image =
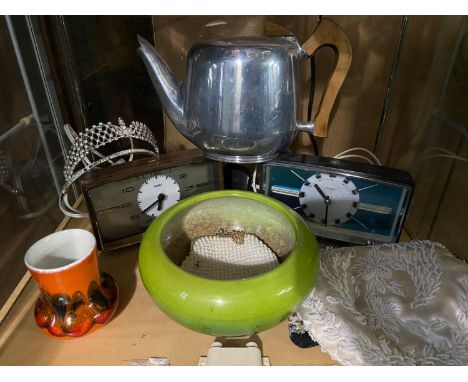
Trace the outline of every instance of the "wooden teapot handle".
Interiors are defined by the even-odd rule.
[[[329,46],[333,48],[336,54],[336,60],[333,72],[329,79],[327,86],[324,89],[322,96],[314,122],[313,134],[318,137],[328,137],[328,124],[330,115],[338,93],[342,85],[350,67],[352,59],[352,52],[350,43],[348,37],[339,25],[328,19],[322,19],[312,34],[302,46],[306,53],[311,57],[321,46]]]

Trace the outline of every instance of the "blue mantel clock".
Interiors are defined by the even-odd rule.
[[[262,168],[261,183],[262,192],[286,204],[298,212],[305,220],[313,232],[318,236],[341,241],[360,244],[389,243],[398,241],[414,187],[414,182],[408,172],[391,168],[339,159],[297,154],[286,154],[275,160],[265,163]]]

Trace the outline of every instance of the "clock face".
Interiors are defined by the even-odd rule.
[[[180,187],[176,181],[171,177],[167,175],[158,175],[150,178],[143,183],[138,192],[137,197],[137,201],[141,212],[153,218],[157,217],[165,210],[180,200]]]
[[[357,211],[359,203],[359,193],[353,182],[348,177],[322,172],[320,172],[308,178],[302,185],[299,192],[299,201],[304,214],[310,218],[314,222],[325,225],[338,225],[343,223],[352,218]]]

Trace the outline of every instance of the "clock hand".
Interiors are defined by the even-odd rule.
[[[160,211],[161,211],[162,207],[162,202],[165,198],[165,195],[161,193],[158,196],[158,198],[157,203],[158,201],[158,206],[157,210]]]
[[[158,196],[157,200],[150,205],[141,212],[144,213],[145,213],[151,209],[157,204],[158,206],[158,211],[162,210],[161,209],[162,200],[164,200],[165,196],[164,194],[160,193]]]
[[[328,220],[328,214],[329,206],[331,203],[330,197],[324,193],[322,189],[316,184],[314,184],[314,188],[317,190],[324,200],[325,206],[326,204],[325,211],[324,225],[327,226]]]
[[[324,221],[326,222],[324,222],[325,226],[327,226],[328,216],[329,203],[326,203],[325,212],[325,217]]]
[[[325,194],[320,187],[316,184],[314,184],[314,188],[317,190],[324,200],[326,202],[327,198],[328,199],[330,198],[326,195]]]

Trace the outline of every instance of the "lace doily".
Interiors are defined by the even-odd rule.
[[[391,244],[364,247],[326,248],[321,253],[321,270],[315,288],[297,311],[311,335],[319,342],[322,350],[330,354],[333,359],[344,365],[468,365],[468,264],[456,258],[440,244],[428,241],[414,241],[409,243]]]

